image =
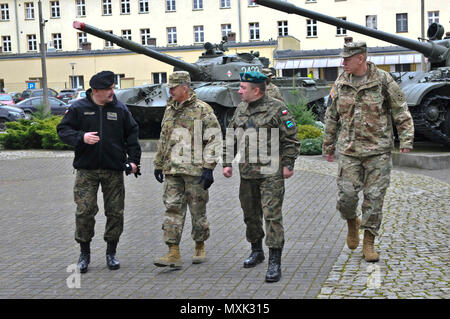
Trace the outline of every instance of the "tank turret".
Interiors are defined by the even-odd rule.
[[[404,72],[393,75],[406,95],[409,108],[414,120],[417,137],[425,137],[431,141],[450,146],[450,39],[446,36],[443,40],[444,28],[435,22],[429,26],[427,33],[428,39],[424,42],[415,40],[378,30],[302,8],[286,2],[271,0],[254,0],[257,4],[288,13],[302,16],[372,37],[422,53],[428,60],[431,70],[427,72]]]

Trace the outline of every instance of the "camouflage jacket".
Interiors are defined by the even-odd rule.
[[[282,175],[282,167],[289,166],[294,166],[294,163],[300,152],[300,144],[297,137],[297,128],[294,120],[283,102],[265,95],[263,98],[251,103],[247,103],[243,102],[239,104],[229,125],[227,131],[226,142],[224,146],[223,157],[223,167],[230,166],[237,152],[239,152],[239,170],[242,178],[251,179]]]
[[[281,94],[280,90],[277,86],[272,83],[269,83],[266,88],[266,95],[267,95],[274,98],[284,102],[284,100]]]
[[[326,112],[326,125],[323,143],[323,154],[334,154],[336,139],[338,152],[350,156],[368,156],[390,152],[394,147],[392,119],[397,129],[400,142],[400,148],[413,148],[414,129],[413,121],[406,102],[406,97],[389,73],[377,68],[373,63],[369,62],[367,80],[360,83],[356,86],[352,84],[349,74],[343,73],[338,77],[331,91],[332,101]],[[340,127],[339,138],[336,137]]]
[[[169,99],[161,125],[161,133],[154,162],[155,169],[162,169],[164,174],[184,174],[194,176],[200,176],[202,173],[202,168],[214,169],[219,160],[222,147],[222,134],[219,123],[211,106],[197,98],[194,91],[186,101],[179,103]]]

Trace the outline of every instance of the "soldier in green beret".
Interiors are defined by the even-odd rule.
[[[244,268],[254,267],[265,259],[262,243],[262,239],[266,236],[265,243],[269,248],[269,261],[265,281],[270,282],[280,281],[281,275],[281,257],[284,244],[284,232],[282,218],[282,205],[285,191],[284,179],[292,177],[294,170],[294,163],[299,154],[299,142],[297,138],[297,127],[284,102],[265,95],[266,86],[265,81],[267,77],[263,74],[258,72],[241,73],[241,80],[239,92],[242,101],[237,108],[227,130],[227,137],[223,154],[223,175],[227,178],[232,177],[232,165],[235,155],[235,145],[239,150],[244,145],[244,150],[240,152],[240,161],[239,165],[240,179],[239,196],[246,226],[246,238],[251,244],[251,254],[244,262]],[[249,144],[251,140],[259,141],[258,145]],[[270,158],[264,158],[262,154],[266,153],[269,157],[270,151]],[[263,226],[263,217],[265,221],[265,233]],[[253,158],[252,154],[258,154],[257,158]],[[235,138],[230,138],[231,131]],[[252,134],[258,135],[253,139]]]

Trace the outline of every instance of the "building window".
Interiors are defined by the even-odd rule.
[[[396,14],[396,32],[408,32],[408,22],[407,13],[404,13],[400,14]]]
[[[59,1],[51,1],[50,4],[51,14],[51,18],[60,18],[60,6]]]
[[[251,40],[258,40],[260,39],[259,24],[260,23],[249,23],[250,39]]]
[[[395,72],[410,72],[411,70],[411,64],[395,64]]]
[[[3,52],[12,52],[11,37],[9,36],[2,36],[2,40]]]
[[[1,20],[9,20],[9,5],[7,4],[0,4],[1,18]]]
[[[132,30],[122,30],[121,33],[122,34],[122,38],[126,39],[131,41],[132,40],[131,31]]]
[[[71,76],[69,77],[70,79],[71,87],[74,88],[80,88],[80,89],[84,88],[84,80],[83,76]]]
[[[149,1],[147,0],[140,0],[139,3],[139,13],[148,13],[149,11]]]
[[[106,40],[105,41],[105,48],[112,48],[113,46],[113,42]],[[113,31],[109,30],[105,30],[104,32],[106,32],[110,34],[113,34]]]
[[[339,36],[347,35],[347,31],[346,29],[341,27],[337,27],[336,31],[336,35]],[[345,21],[346,21],[346,17],[338,17],[338,19]]]
[[[77,15],[79,17],[86,16],[86,9],[85,0],[78,0],[76,1]]]
[[[281,36],[287,36],[288,34],[288,21],[278,21],[278,35]]]
[[[203,10],[203,0],[193,0],[193,10]]]
[[[25,5],[25,19],[30,20],[35,18],[34,13],[34,3],[32,2],[26,2]]]
[[[428,26],[429,26],[433,23],[439,23],[439,11],[431,11],[429,12],[428,13]]]
[[[166,0],[166,11],[176,11],[176,1],[174,0]]]
[[[177,44],[177,36],[176,27],[168,27],[167,30],[167,41],[169,45],[172,45]]]
[[[102,3],[102,14],[105,15],[112,15],[112,1],[110,0],[103,0]]]
[[[252,0],[248,0],[248,6],[257,6],[257,4]]]
[[[27,35],[28,52],[29,51],[37,51],[37,38],[35,34],[30,34],[32,35]]]
[[[230,8],[231,6],[231,0],[220,0],[220,8]]]
[[[317,37],[317,21],[314,19],[307,19],[307,37]]]
[[[228,34],[232,32],[231,25],[232,24],[222,24],[221,27],[222,37],[227,36],[228,36]]]
[[[131,9],[130,8],[130,0],[121,0],[121,14],[130,14]]]
[[[167,74],[166,72],[162,72],[160,73],[152,73],[153,84],[156,84],[167,83]]]
[[[140,30],[141,38],[141,44],[144,45],[150,45],[150,29],[146,28],[148,29],[142,29]]]
[[[366,26],[370,28],[377,29],[377,15],[367,15],[366,18]]]
[[[204,27],[202,26],[194,26],[194,42],[197,43],[203,43],[204,41]]]
[[[52,38],[53,46],[55,50],[62,50],[62,38],[61,33],[54,33],[53,35],[52,33]]]
[[[81,49],[82,47],[82,43],[88,42],[87,41],[87,33],[85,32],[79,32],[77,33],[78,41],[78,48]]]
[[[314,3],[317,1],[315,0],[306,0],[306,3]]]

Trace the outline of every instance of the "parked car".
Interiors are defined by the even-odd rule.
[[[22,100],[27,99],[31,97],[36,97],[43,96],[43,89],[26,89],[28,90],[24,90],[22,94]],[[54,90],[50,88],[48,88],[48,96],[51,97],[55,97],[55,99],[58,95],[57,91]]]
[[[85,98],[86,96],[86,91],[84,90],[82,91],[78,91],[74,97],[66,103],[70,104],[79,99]]]
[[[69,100],[74,99],[74,98],[78,91],[78,89],[63,89],[65,90],[61,90],[58,95],[57,98],[67,103],[68,103]]]
[[[12,96],[10,94],[0,93],[0,104],[9,105],[14,105],[15,103]]]
[[[14,121],[25,118],[25,116],[24,111],[20,108],[14,106],[8,105],[0,104],[0,132],[2,132],[6,130],[6,122]]]
[[[30,119],[33,112],[36,112],[38,106],[43,104],[43,97],[32,97],[20,102],[15,105],[22,109],[25,113],[25,118]],[[62,101],[54,97],[49,97],[50,108],[51,114],[56,115],[64,115],[69,106],[69,105]]]
[[[9,92],[8,95],[9,93],[12,97],[14,101],[14,103],[17,103],[21,101],[22,93],[20,92]]]

